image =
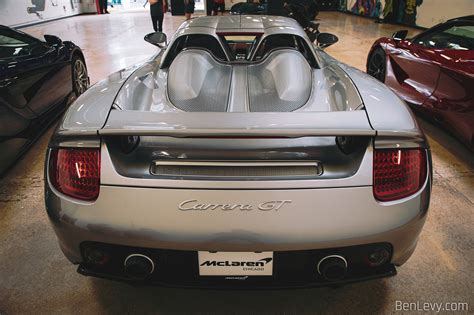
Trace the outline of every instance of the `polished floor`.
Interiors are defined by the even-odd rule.
[[[467,302],[471,313],[474,305],[474,156],[456,140],[426,122],[419,120],[429,137],[433,149],[434,171],[434,184],[429,217],[413,257],[399,269],[396,277],[349,285],[338,288],[323,288],[299,290],[261,291],[233,291],[170,289],[154,287],[139,287],[81,276],[62,254],[46,215],[43,200],[43,162],[46,146],[52,130],[45,134],[0,181],[0,314],[64,314],[73,313],[96,314],[145,313],[258,313],[298,314],[309,313],[354,314],[389,313],[396,312],[397,302]],[[55,34],[66,40],[72,40],[84,50],[92,82],[96,82],[110,73],[142,60],[154,53],[157,49],[143,41],[143,36],[152,30],[147,11],[132,11],[100,16],[81,16],[25,28],[25,32],[39,36],[48,33]],[[321,29],[339,35],[340,42],[326,51],[348,64],[364,70],[366,55],[372,42],[378,37],[390,35],[400,27],[376,24],[371,20],[340,13],[321,13]],[[165,16],[165,32],[170,36],[184,18]]]

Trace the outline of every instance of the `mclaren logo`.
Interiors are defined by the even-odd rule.
[[[242,280],[240,281],[246,280],[250,277],[247,276],[232,276],[228,277],[225,277],[225,280]]]
[[[236,267],[263,267],[267,264],[272,261],[272,258],[264,258],[257,261],[228,261],[230,260],[220,261],[214,260],[210,261],[210,260],[203,262],[200,266],[229,267],[229,266]]]
[[[211,210],[216,210],[229,211],[233,210],[250,211],[254,210],[267,211],[277,211],[281,209],[284,205],[292,202],[292,200],[275,200],[263,202],[257,205],[253,205],[248,203],[204,203],[197,200],[192,199],[190,200],[186,200],[182,202],[178,205],[178,209],[182,211],[189,211],[196,210],[200,211]]]

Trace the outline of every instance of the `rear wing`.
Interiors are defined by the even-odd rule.
[[[376,131],[370,126],[365,110],[330,112],[255,113],[227,112],[220,112],[192,113],[186,112],[170,113],[112,110],[104,127],[98,131],[99,135],[131,135],[154,136],[192,137],[233,136],[256,137],[293,137],[316,136],[376,136]]]

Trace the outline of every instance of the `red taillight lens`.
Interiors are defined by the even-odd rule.
[[[381,150],[376,150],[374,154],[374,184],[373,189],[375,198],[381,201],[390,201],[400,199],[408,196],[416,192],[421,188],[425,181],[426,175],[426,152],[422,149],[385,149]]]
[[[60,192],[64,194],[78,199],[91,201],[98,198],[100,186],[100,154],[99,149],[53,149],[50,156],[49,173],[50,180],[53,186]]]

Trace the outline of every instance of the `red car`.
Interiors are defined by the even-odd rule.
[[[474,150],[474,15],[450,20],[423,32],[411,39],[405,39],[409,31],[400,31],[394,34],[392,38],[381,38],[374,43],[369,53],[367,61],[367,73],[386,84],[403,99],[414,108],[426,114],[452,132],[472,150]]]

